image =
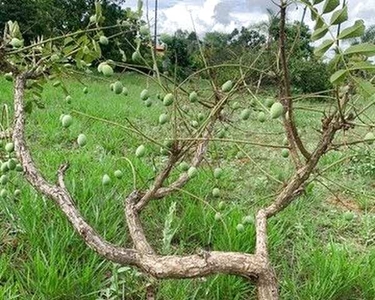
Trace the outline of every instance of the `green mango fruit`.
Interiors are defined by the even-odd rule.
[[[258,117],[258,121],[262,123],[266,121],[266,114],[263,112],[259,112]]]
[[[136,157],[140,158],[144,156],[146,153],[146,149],[144,145],[140,145],[136,150],[135,154],[136,156]]]
[[[2,185],[6,185],[8,182],[8,176],[6,175],[2,175],[0,178],[0,184]]]
[[[121,82],[120,81],[116,81],[114,84],[113,89],[115,94],[121,94],[123,90],[123,86]]]
[[[2,198],[6,198],[8,194],[8,193],[6,189],[2,189],[0,192],[0,197]]]
[[[223,170],[220,168],[215,168],[214,173],[214,178],[217,179],[221,178],[222,174],[223,174]]]
[[[274,99],[270,98],[266,98],[264,103],[266,107],[270,108],[275,103]]]
[[[164,97],[163,102],[164,106],[169,106],[173,104],[174,98],[173,94],[171,93],[169,93]]]
[[[189,164],[183,161],[183,162],[180,163],[179,168],[180,170],[184,172],[188,171],[190,166],[189,165]]]
[[[272,119],[276,119],[283,115],[284,111],[284,107],[283,106],[280,102],[276,102],[271,106],[270,113]]]
[[[144,25],[142,26],[141,26],[139,31],[141,35],[146,36],[148,36],[150,34],[150,30],[149,30],[148,26]]]
[[[123,176],[123,174],[121,170],[117,170],[114,172],[114,176],[118,179],[121,179]]]
[[[194,91],[190,93],[189,97],[189,101],[192,103],[197,102],[198,100],[198,96],[197,92]]]
[[[281,153],[282,157],[287,158],[289,157],[289,150],[287,149],[282,149]]]
[[[11,72],[7,73],[4,75],[4,76],[7,81],[12,82],[13,80],[13,73]]]
[[[187,173],[189,178],[194,178],[198,173],[198,169],[197,171],[196,167],[192,166],[188,169]]]
[[[23,41],[17,38],[12,38],[12,41],[11,39],[10,43],[14,48],[18,48],[23,47]]]
[[[102,180],[102,184],[105,186],[109,185],[111,183],[111,179],[106,173],[104,176],[103,174]]]
[[[84,147],[87,143],[87,137],[83,134],[79,134],[78,139],[77,137],[77,142],[80,147]]]
[[[236,230],[239,232],[243,232],[245,229],[244,225],[243,224],[239,224],[236,226]]]
[[[14,151],[14,144],[11,142],[10,142],[6,144],[4,149],[5,149],[6,152],[11,153]]]
[[[232,90],[233,86],[233,82],[230,80],[229,80],[223,84],[222,87],[222,91],[225,92],[230,92]]]
[[[365,135],[364,140],[369,144],[373,144],[375,139],[375,135],[371,132],[369,132]]]
[[[72,125],[73,121],[72,117],[69,115],[64,115],[61,121],[63,127],[66,128],[70,127]]]
[[[162,125],[163,125],[169,121],[169,116],[165,113],[164,113],[160,115],[159,118],[159,124]]]
[[[250,112],[251,112],[249,109],[245,109],[241,112],[240,116],[242,120],[248,120],[250,116]]]
[[[114,70],[113,69],[110,65],[106,64],[103,64],[101,68],[101,70],[104,76],[109,77],[113,75],[114,74]]]
[[[15,170],[15,169],[17,165],[17,163],[15,159],[9,159],[7,163],[8,165],[8,169],[11,170]]]
[[[109,43],[109,41],[107,37],[103,35],[101,37],[100,35],[99,42],[100,44],[104,45],[108,45]]]
[[[145,101],[146,100],[150,97],[149,92],[147,89],[144,89],[140,94],[140,96],[141,100]]]
[[[214,188],[212,191],[212,195],[216,198],[220,197],[220,189],[218,188]]]

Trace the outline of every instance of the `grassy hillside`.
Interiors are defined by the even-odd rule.
[[[43,94],[45,109],[34,108],[27,125],[28,140],[36,163],[49,179],[55,180],[55,172],[62,162],[68,161],[71,166],[66,179],[67,185],[84,216],[106,238],[114,243],[131,246],[127,234],[122,201],[133,190],[133,175],[127,159],[131,160],[136,170],[136,183],[138,187],[147,187],[165,158],[159,155],[153,158],[150,154],[141,159],[135,157],[135,149],[141,144],[145,145],[148,153],[159,152],[159,148],[129,131],[129,121],[149,136],[162,141],[171,134],[171,127],[158,125],[158,117],[165,109],[156,96],[157,88],[143,78],[133,74],[127,74],[120,78],[129,90],[129,95],[116,95],[110,91],[108,82],[86,78],[82,80],[88,87],[90,93],[84,94],[80,83],[67,79],[66,84],[72,96],[72,103],[68,104],[61,89],[48,86]],[[374,199],[375,156],[371,145],[364,145],[341,152],[333,151],[324,157],[319,167],[320,171],[338,161],[325,175],[331,181],[323,178],[287,209],[272,219],[269,228],[270,252],[280,280],[282,299],[375,299],[375,228]],[[145,285],[149,280],[135,270],[106,262],[85,246],[53,203],[39,195],[18,177],[13,177],[11,189],[22,188],[21,198],[0,198],[0,299],[144,299]],[[270,149],[253,145],[215,142],[211,144],[209,157],[197,176],[186,187],[184,191],[152,204],[143,214],[149,239],[161,254],[190,253],[205,249],[253,252],[255,228],[251,221],[241,233],[235,228],[247,216],[252,216],[259,207],[269,203],[293,170],[288,158],[282,158],[280,149]],[[205,279],[160,282],[158,295],[160,299],[253,299],[255,290],[244,280],[229,276],[216,276]],[[238,112],[233,116],[226,110],[231,122],[226,137],[262,143],[281,145],[284,138],[281,124],[277,121],[258,122],[254,112],[248,121],[240,121]],[[330,105],[323,102],[315,103],[307,101],[297,102],[297,107],[310,109],[297,111],[297,121],[303,138],[311,149],[315,143],[321,116],[316,111]],[[0,78],[0,103],[11,105],[12,91],[10,83]],[[139,98],[139,94],[148,84],[154,96],[153,105],[148,109]],[[62,129],[59,118],[62,113],[70,113],[75,120],[69,129]],[[214,180],[211,168],[217,166],[215,158],[226,172],[219,183]],[[81,133],[85,133],[89,141],[85,148],[77,147],[76,138]],[[110,175],[112,184],[104,188],[101,181],[104,174]],[[215,199],[210,192],[215,185],[221,188],[221,196]],[[243,108],[249,105],[248,97],[238,96],[238,100]],[[125,176],[119,180],[112,173],[119,168]],[[219,210],[222,218],[215,221],[215,215]],[[218,208],[221,201],[226,202],[223,209]],[[369,111],[370,116],[375,115],[375,111]]]

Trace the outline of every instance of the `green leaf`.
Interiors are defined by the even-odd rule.
[[[311,20],[314,21],[318,19],[318,10],[315,8],[311,8]]]
[[[316,22],[314,29],[315,30],[316,30],[323,27],[323,26],[327,26],[326,23],[325,23],[323,18],[319,17]]]
[[[320,39],[325,36],[325,35],[328,31],[328,26],[324,26],[314,31],[311,37],[312,41],[315,41]]]
[[[367,61],[363,61],[353,64],[350,68],[350,70],[367,70],[371,71],[371,70],[375,71],[375,65]]]
[[[334,43],[334,40],[324,40],[321,45],[316,48],[315,47],[314,54],[318,57],[320,57],[324,55]]]
[[[340,34],[338,38],[341,39],[347,39],[352,38],[359,37],[363,35],[365,31],[364,21],[362,20],[357,20],[354,24],[354,25],[350,27],[343,30]]]
[[[330,78],[330,82],[335,85],[336,84],[337,84],[344,80],[347,74],[347,70],[339,70],[335,72]]]
[[[375,56],[375,46],[374,44],[364,43],[363,44],[353,45],[351,46],[347,49],[344,52],[345,55],[350,55],[357,54],[366,56],[371,57],[371,56]]]
[[[313,0],[313,4],[316,5],[324,1],[322,0]]]
[[[333,11],[335,9],[340,5],[340,0],[326,0],[324,4],[323,10],[323,14],[329,13]]]
[[[375,88],[372,83],[368,81],[361,78],[355,78],[355,82],[356,82],[359,89],[359,92],[365,97],[369,97],[375,94]]]
[[[348,9],[346,5],[345,6],[345,7],[333,13],[331,17],[330,24],[333,25],[337,25],[342,23],[348,20]]]

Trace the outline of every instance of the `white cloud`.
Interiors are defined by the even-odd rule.
[[[182,29],[190,31],[194,30],[194,25],[198,34],[201,35],[208,31],[214,31],[231,32],[233,29],[267,20],[266,8],[270,8],[276,11],[277,7],[273,4],[271,0],[159,0],[159,32],[173,33],[178,29]],[[355,20],[359,18],[365,19],[366,25],[375,24],[375,0],[347,0],[348,3],[350,20]],[[288,11],[289,20],[301,20],[303,9],[293,4]],[[305,22],[311,27],[313,27],[313,23],[310,18],[310,13],[306,13]],[[154,8],[154,0],[149,0],[150,12],[150,16],[153,16]],[[137,0],[129,0],[126,4],[131,7],[135,7]]]

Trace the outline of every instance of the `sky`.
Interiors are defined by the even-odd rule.
[[[235,28],[245,27],[262,21],[267,20],[267,7],[277,11],[277,7],[273,4],[271,0],[159,0],[158,27],[159,33],[172,33],[179,29],[191,31],[195,30],[199,35],[204,35],[205,32],[218,31],[229,33]],[[375,24],[375,0],[347,0],[349,11],[349,19],[353,22],[357,19],[364,19],[366,25]],[[301,18],[303,9],[294,5],[288,9],[288,16],[290,20],[300,20]],[[144,0],[145,5],[149,2],[149,10],[150,20],[153,25],[153,20],[155,0]],[[137,0],[127,0],[125,6],[135,8],[137,4]],[[307,16],[304,21],[313,28],[309,12]]]

